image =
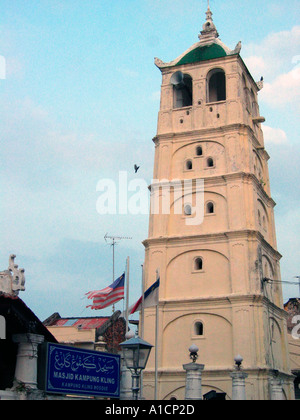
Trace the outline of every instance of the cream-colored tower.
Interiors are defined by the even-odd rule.
[[[182,202],[182,212],[178,213],[178,184],[171,191],[170,214],[150,214],[149,238],[145,242],[145,280],[147,288],[155,281],[157,268],[160,272],[158,355],[158,399],[184,398],[185,375],[182,365],[188,362],[188,348],[194,342],[199,348],[199,362],[205,365],[203,376],[203,393],[213,390],[224,392],[231,398],[231,373],[237,353],[244,358],[243,367],[248,374],[246,389],[248,399],[269,399],[273,374],[281,381],[286,398],[293,399],[293,387],[290,372],[286,327],[286,314],[283,308],[281,285],[264,279],[280,279],[279,254],[277,250],[273,209],[275,204],[270,195],[268,164],[269,155],[265,149],[261,124],[265,120],[259,113],[257,95],[264,83],[254,81],[240,55],[241,43],[232,52],[219,39],[210,8],[208,8],[206,21],[199,37],[199,41],[177,59],[169,63],[154,59],[162,74],[161,101],[155,145],[154,180],[193,180],[194,188]],[[204,218],[201,224],[189,224],[193,217],[190,211],[197,202],[196,180],[204,179]],[[153,350],[144,377],[144,395],[148,400],[154,397],[154,375],[155,367]],[[145,314],[145,339],[154,345],[155,339],[155,309],[146,309]]]

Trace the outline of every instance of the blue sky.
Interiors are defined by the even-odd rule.
[[[17,254],[16,262],[26,270],[26,290],[21,297],[42,320],[56,311],[63,316],[107,315],[111,310],[95,312],[85,309],[86,301],[81,299],[87,291],[108,286],[111,279],[112,251],[103,238],[106,233],[133,237],[116,245],[116,274],[124,272],[126,256],[131,258],[131,302],[140,296],[141,266],[144,259],[143,241],[148,235],[148,217],[144,215],[100,216],[96,210],[98,180],[102,178],[117,179],[119,170],[128,171],[133,179],[133,163],[141,164],[139,176],[151,182],[154,153],[152,139],[156,133],[161,74],[154,64],[154,56],[167,62],[174,59],[196,42],[204,21],[207,2],[198,0],[113,0],[0,0],[0,55],[6,58],[6,80],[0,80],[0,128],[1,156],[0,179],[1,192],[0,221],[0,269],[7,269],[9,253]],[[271,158],[269,163],[272,195],[277,204],[275,211],[278,247],[283,256],[281,265],[282,279],[292,281],[294,275],[300,275],[299,138],[300,48],[299,1],[231,1],[211,0],[213,17],[223,42],[233,49],[240,39],[243,46],[241,54],[256,80],[264,75],[265,87],[260,93],[260,110],[266,121],[264,126],[266,146]],[[298,287],[284,285],[284,299],[298,295]]]

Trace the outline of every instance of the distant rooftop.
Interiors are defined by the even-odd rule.
[[[82,329],[97,329],[104,325],[110,318],[109,316],[103,317],[81,317],[83,318],[70,317],[62,318],[57,312],[45,320],[43,324],[48,327],[63,327],[61,326],[70,327],[74,327]]]

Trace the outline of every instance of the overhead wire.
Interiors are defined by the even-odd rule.
[[[299,282],[284,281],[282,280],[276,280],[268,278],[263,278],[263,281],[266,282],[281,283],[289,284],[294,285],[299,285]]]

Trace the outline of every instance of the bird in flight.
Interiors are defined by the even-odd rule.
[[[140,167],[135,164],[134,167],[135,173],[137,173],[137,171],[138,171]]]

